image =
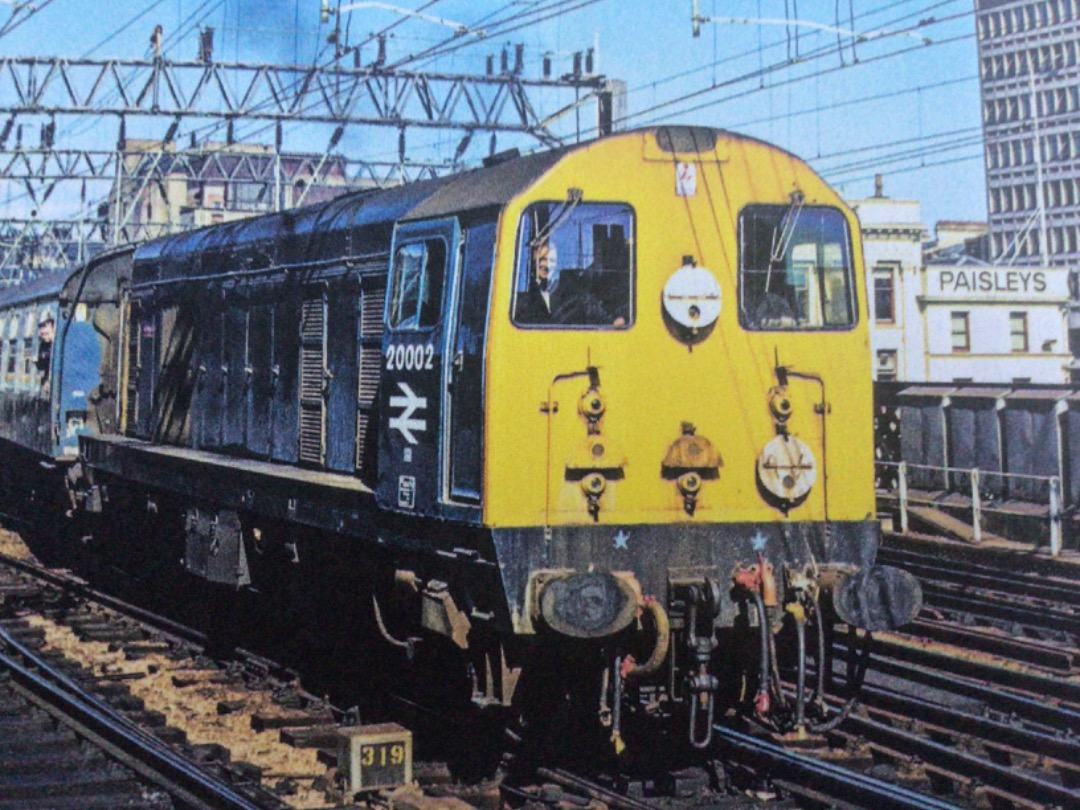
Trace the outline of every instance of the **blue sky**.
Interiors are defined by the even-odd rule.
[[[973,2],[921,0],[699,0],[700,14],[719,21],[702,23],[700,37],[692,37],[691,0],[396,0],[393,4],[488,32],[488,37],[460,36],[455,44],[473,43],[433,59],[410,59],[453,34],[449,28],[368,5],[342,16],[352,45],[396,22],[388,42],[388,60],[431,71],[483,72],[487,56],[520,42],[525,45],[525,74],[539,77],[544,52],[550,52],[557,72],[569,71],[573,53],[598,45],[598,71],[627,82],[630,126],[673,121],[731,128],[771,141],[805,158],[850,198],[870,196],[875,172],[884,173],[887,196],[921,201],[926,225],[942,219],[982,219],[986,217]],[[220,61],[325,63],[328,26],[319,23],[319,0],[113,0],[106,5],[96,0],[53,0],[2,40],[5,54],[136,58],[146,55],[153,25],[163,25],[166,55],[179,60],[195,58],[199,25],[215,27],[215,54]],[[452,152],[459,136],[428,133],[414,136],[409,148],[418,155]],[[384,159],[397,149],[356,135],[341,141],[344,151],[381,150]],[[61,121],[61,136],[84,137],[91,124]],[[741,23],[726,19],[786,20],[796,17],[802,24]],[[132,122],[150,138],[163,126]],[[530,25],[509,31],[511,14]],[[374,58],[373,43],[360,50]],[[539,94],[540,106],[552,101]]]

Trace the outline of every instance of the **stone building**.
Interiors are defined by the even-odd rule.
[[[123,233],[123,241],[141,241],[174,232],[323,201],[360,187],[348,178],[346,162],[342,157],[288,153],[276,154],[270,146],[235,144],[209,144],[178,151],[172,142],[150,141],[129,141],[125,146],[124,175],[114,187],[107,209],[110,227]]]
[[[860,217],[870,302],[871,334],[875,380],[917,382],[1063,383],[1069,380],[1072,357],[1068,344],[1069,270],[1062,266],[1013,266],[987,263],[965,256],[924,259],[925,231],[918,202],[888,199],[878,186],[878,193],[870,199],[849,201]]]

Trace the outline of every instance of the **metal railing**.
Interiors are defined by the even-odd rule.
[[[901,532],[907,533],[909,529],[909,510],[912,505],[924,505],[946,510],[965,509],[971,512],[972,542],[977,544],[983,541],[983,514],[991,513],[1044,520],[1049,522],[1049,547],[1052,556],[1058,556],[1062,548],[1062,485],[1060,476],[1041,476],[962,468],[912,464],[907,462],[893,462],[877,461],[878,480],[891,482],[891,487],[879,486],[878,498],[898,501]],[[913,476],[922,488],[942,493],[932,497],[912,495],[910,483]],[[970,505],[946,501],[948,494],[961,495],[970,499]],[[1047,509],[1045,514],[1034,514],[1031,507]]]

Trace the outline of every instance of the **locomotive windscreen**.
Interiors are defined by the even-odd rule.
[[[633,213],[629,206],[618,204],[590,204],[569,201],[560,203],[539,203],[530,206],[523,215],[519,231],[513,321],[518,326],[572,329],[627,328],[633,321]]]
[[[803,206],[797,200],[790,205],[751,205],[740,214],[740,320],[744,327],[756,330],[806,330],[846,328],[855,324],[855,308],[850,237],[846,221],[840,211],[831,208]]]

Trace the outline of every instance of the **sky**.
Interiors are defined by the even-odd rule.
[[[986,220],[973,0],[801,0],[699,0],[700,36],[693,36],[692,0],[397,0],[393,3],[359,3],[340,14],[344,42],[359,46],[363,63],[375,58],[374,33],[387,31],[387,62],[411,70],[482,74],[488,57],[524,44],[524,75],[539,78],[545,53],[559,75],[570,70],[574,53],[594,48],[594,71],[626,83],[627,126],[684,122],[721,127],[768,140],[804,158],[850,200],[872,195],[875,173],[882,173],[887,197],[919,200],[927,227],[940,220]],[[326,40],[334,23],[321,23],[317,0],[84,0],[36,0],[37,13],[12,12],[0,4],[0,20],[15,13],[0,41],[4,56],[47,56],[137,59],[150,55],[149,34],[161,24],[165,57],[187,61],[197,56],[199,28],[214,27],[216,60],[276,64],[327,64],[334,55]],[[67,119],[58,121],[57,145],[116,144],[115,122]],[[356,157],[391,159],[397,152],[396,133],[348,132],[336,149]],[[461,138],[458,133],[410,133],[409,155],[447,158]],[[323,149],[327,136],[310,128],[291,128],[285,146],[313,152]],[[565,137],[590,136],[591,109],[561,119],[555,127]],[[168,122],[131,120],[128,137],[161,137]],[[553,110],[566,96],[538,90],[530,98],[543,113]],[[10,212],[28,203],[10,186],[0,194]],[[466,27],[464,35],[432,20],[397,12],[390,5]],[[222,135],[205,121],[195,132],[200,139]],[[536,149],[536,141],[513,143],[504,137],[497,146]],[[60,193],[49,203],[56,209],[73,203]],[[485,141],[466,156],[477,161],[489,146]]]

